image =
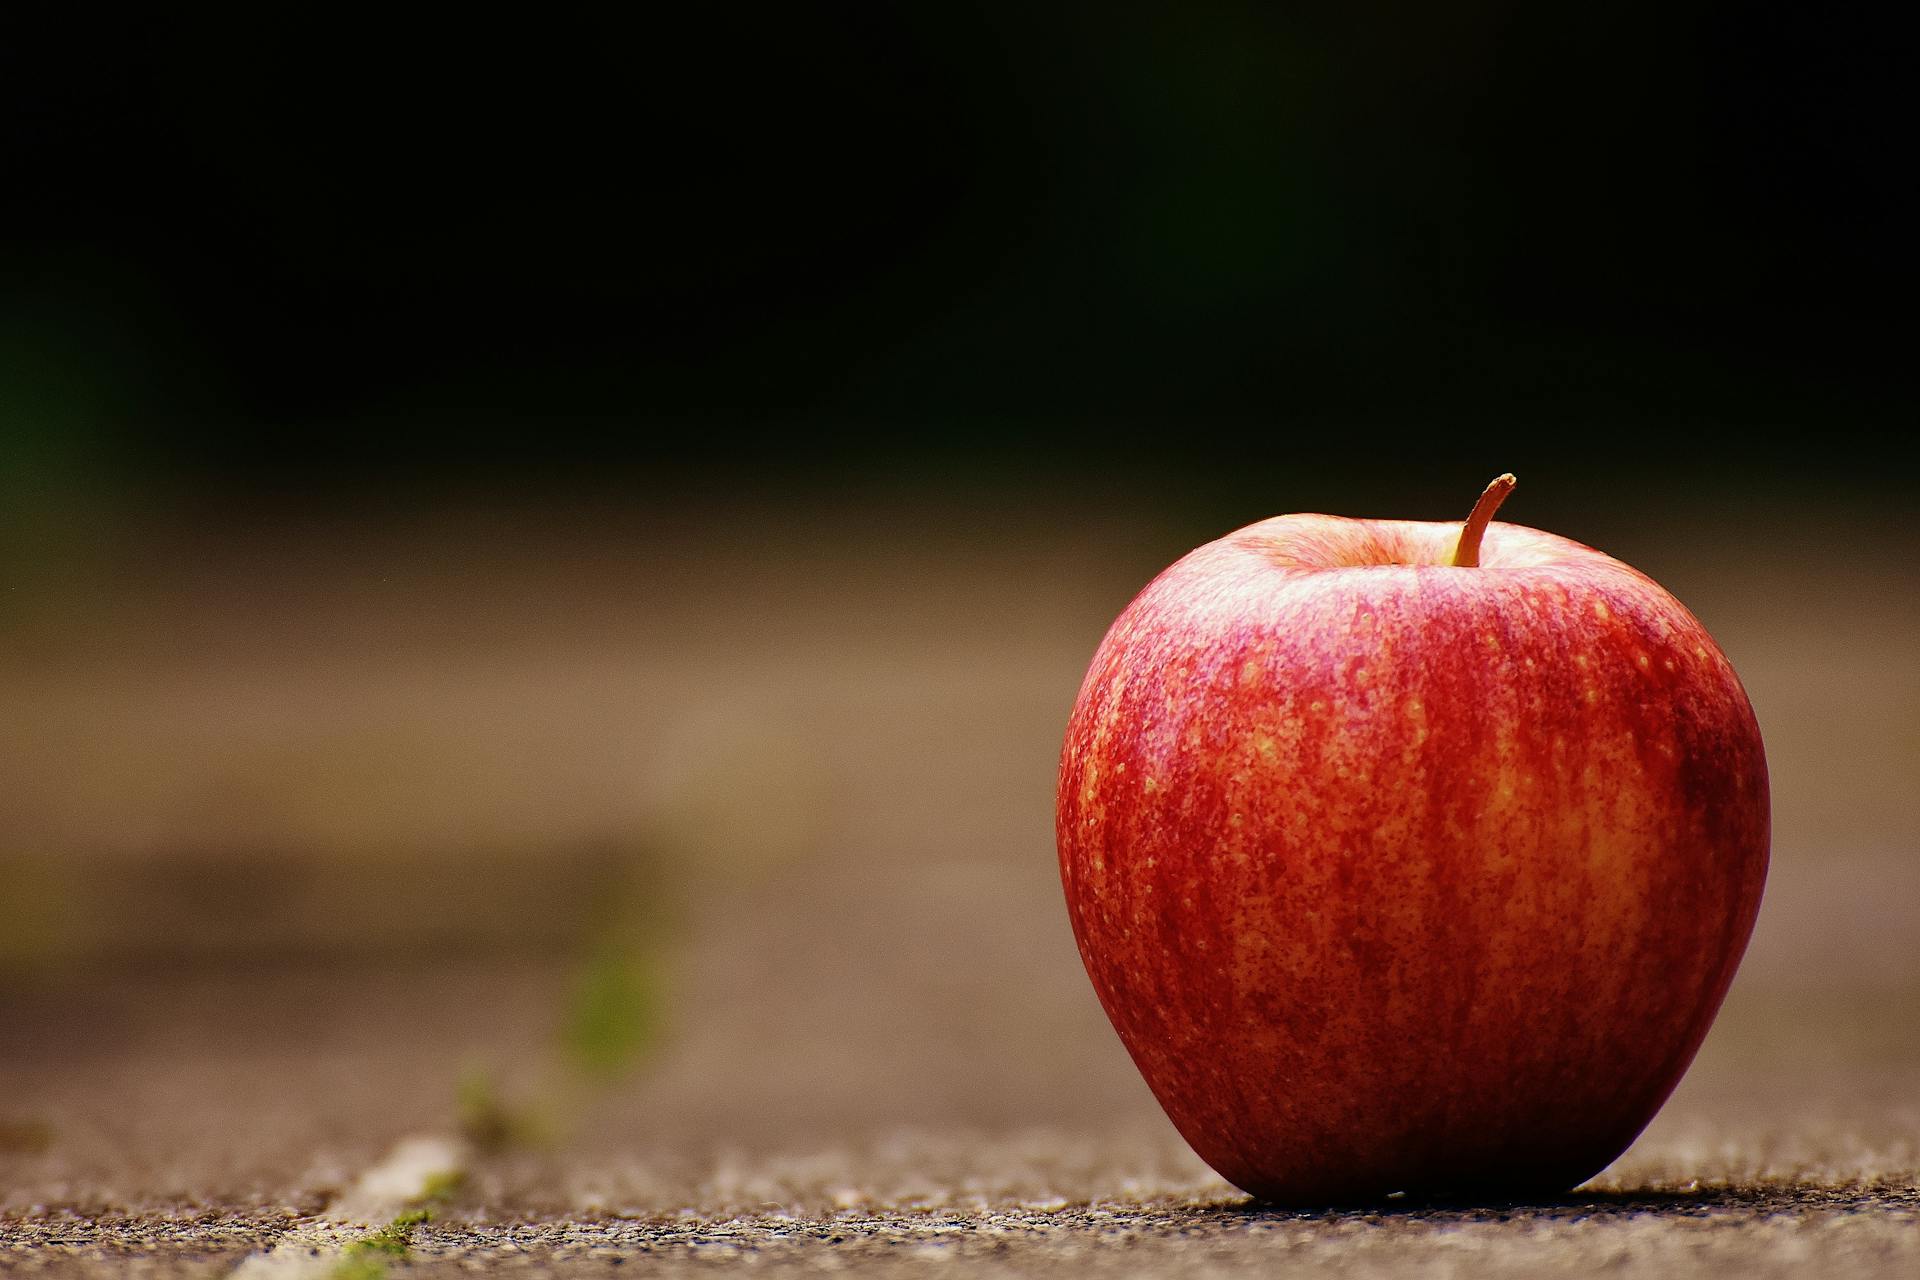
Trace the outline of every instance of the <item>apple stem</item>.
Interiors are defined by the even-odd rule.
[[[1513,473],[1505,473],[1495,478],[1482,493],[1464,524],[1452,561],[1455,567],[1478,567],[1481,545],[1486,529],[1500,505],[1518,484]]]

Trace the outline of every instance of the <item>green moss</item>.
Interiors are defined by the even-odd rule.
[[[465,1181],[465,1170],[454,1169],[435,1173],[426,1180],[419,1198],[422,1203],[431,1205],[444,1204],[452,1200]]]
[[[388,1260],[377,1256],[357,1256],[345,1258],[334,1266],[328,1273],[329,1280],[380,1280],[388,1274]]]
[[[593,950],[577,975],[561,1042],[569,1063],[582,1075],[608,1080],[628,1072],[647,1056],[659,1040],[664,1004],[664,970],[657,947],[646,945],[647,939],[630,940],[617,937],[604,938]]]
[[[490,1071],[470,1066],[460,1077],[456,1100],[457,1127],[462,1136],[481,1154],[554,1143],[578,1121],[594,1093],[634,1070],[657,1049],[662,1039],[669,958],[678,939],[679,903],[656,858],[635,852],[621,859],[626,865],[586,907],[582,924],[585,949],[566,989],[557,1027],[556,1070],[544,1072],[532,1106],[504,1097]]]
[[[431,1218],[431,1212],[423,1207],[404,1211],[382,1228],[348,1244],[342,1251],[341,1260],[329,1271],[329,1280],[376,1280],[385,1275],[390,1261],[406,1259],[410,1252],[412,1235],[415,1228]]]

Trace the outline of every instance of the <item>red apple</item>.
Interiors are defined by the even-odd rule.
[[[1510,1198],[1565,1192],[1611,1163],[1650,1120],[1695,1054],[1733,976],[1760,903],[1769,850],[1768,778],[1757,720],[1731,665],[1698,620],[1650,578],[1586,545],[1489,518],[1514,481],[1501,476],[1462,525],[1295,514],[1259,522],[1196,550],[1162,573],[1117,619],[1091,663],[1067,729],[1056,804],[1060,867],[1075,936],[1092,984],[1122,1040],[1179,1132],[1215,1170],[1256,1197],[1297,1205],[1365,1201],[1391,1195]]]

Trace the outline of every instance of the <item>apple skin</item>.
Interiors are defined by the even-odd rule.
[[[1115,1029],[1177,1129],[1209,1165],[1252,1196],[1293,1206],[1369,1202],[1388,1195],[1509,1200],[1564,1193],[1612,1163],[1651,1119],[1693,1058],[1731,981],[1760,905],[1771,837],[1768,779],[1758,722],[1731,665],[1699,622],[1653,580],[1589,547],[1519,525],[1489,525],[1478,568],[1449,563],[1461,525],[1294,515],[1262,521],[1196,550],[1162,573],[1118,618],[1096,653],[1068,725],[1056,799],[1060,871],[1079,953]]]

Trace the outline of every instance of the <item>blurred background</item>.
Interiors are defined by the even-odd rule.
[[[1862,16],[1688,3],[1567,10],[1493,0],[1446,6],[752,6],[485,25],[320,13],[158,14],[89,29],[15,13],[0,66],[0,1146],[0,1206],[303,1203],[403,1133],[452,1124],[503,1148],[567,1140],[574,1157],[493,1190],[529,1205],[650,1204],[652,1174],[588,1157],[643,1150],[649,1165],[921,1132],[1032,1135],[1137,1177],[1181,1156],[1090,995],[1057,896],[1050,811],[1058,737],[1092,648],[1133,591],[1192,545],[1282,510],[1457,520],[1496,471],[1522,476],[1505,516],[1591,542],[1655,575],[1705,619],[1749,682],[1775,769],[1776,868],[1750,958],[1701,1064],[1649,1139],[1671,1160],[1729,1133],[1770,1134],[1753,1160],[1791,1163],[1798,1132],[1912,1146],[1920,1044],[1920,591],[1915,485],[1896,442],[1917,420],[1909,325],[1912,209],[1895,104],[1897,42]]]

